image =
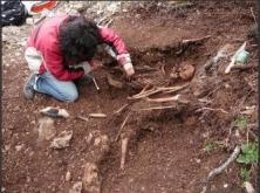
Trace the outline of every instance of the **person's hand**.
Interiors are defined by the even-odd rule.
[[[132,63],[127,63],[123,65],[123,68],[127,76],[130,77],[134,75],[135,71],[133,67]]]
[[[88,62],[84,62],[83,64],[82,62],[82,67],[84,71],[85,76],[86,75],[89,74],[92,70],[92,68]]]
[[[132,77],[130,76],[134,75],[135,71],[131,61],[130,55],[128,54],[120,54],[122,55],[118,55],[117,58],[118,63],[122,65],[125,72],[128,77]]]
[[[101,61],[97,60],[93,60],[90,62],[92,70],[95,70],[102,67],[103,65]]]

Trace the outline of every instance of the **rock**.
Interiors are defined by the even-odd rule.
[[[71,179],[71,174],[68,170],[65,176],[65,180],[67,181],[70,181]]]
[[[73,186],[69,191],[69,193],[81,193],[82,191],[82,182],[76,182]]]
[[[93,138],[94,137],[92,133],[91,133],[85,138],[88,145],[89,144],[90,144]]]
[[[195,69],[192,65],[188,64],[186,65],[181,69],[179,74],[182,79],[185,80],[189,80],[193,77],[195,70]]]
[[[38,129],[38,136],[39,140],[49,140],[53,137],[54,137],[56,133],[54,125],[54,120],[50,118],[45,118],[47,117],[40,119],[39,122],[40,125]]]
[[[16,145],[15,148],[18,153],[21,149],[22,149],[23,145]]]
[[[256,192],[251,183],[247,181],[244,182],[244,186],[245,188],[247,193],[256,193]]]
[[[97,165],[93,163],[86,163],[84,170],[84,172],[82,180],[83,187],[84,191],[88,192],[89,193],[100,193],[101,191],[101,182],[99,174],[99,171]]]
[[[52,142],[50,147],[54,149],[62,149],[68,147],[73,134],[73,131],[63,131],[60,135],[60,137],[55,138]]]
[[[94,142],[94,146],[99,146],[100,144],[101,148],[102,153],[103,152],[107,152],[109,149],[109,139],[107,135],[101,135],[101,136],[96,138]]]
[[[63,109],[56,108],[52,107],[47,107],[39,111],[43,114],[47,116],[54,117],[54,118],[59,117],[68,118],[69,116],[69,114],[67,110]]]

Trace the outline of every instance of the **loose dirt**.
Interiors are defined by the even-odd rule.
[[[113,22],[112,28],[116,30],[123,38],[128,46],[137,72],[131,83],[125,79],[122,72],[111,63],[105,69],[101,69],[94,74],[101,90],[97,91],[93,83],[82,83],[79,87],[80,97],[77,102],[69,104],[62,103],[48,97],[37,94],[33,101],[27,101],[22,97],[21,93],[24,82],[29,73],[23,58],[24,48],[10,48],[3,44],[3,64],[8,63],[12,65],[3,65],[3,94],[2,99],[3,119],[3,185],[8,193],[22,192],[33,193],[69,192],[74,183],[81,181],[84,174],[84,167],[87,162],[97,163],[102,181],[100,190],[104,193],[114,192],[127,193],[156,193],[160,192],[165,193],[199,193],[203,185],[203,181],[211,170],[228,158],[238,138],[229,139],[230,124],[244,106],[251,106],[256,104],[255,76],[256,72],[254,68],[245,71],[235,70],[226,76],[221,71],[221,67],[227,67],[228,60],[221,63],[219,69],[208,74],[202,79],[203,66],[210,57],[215,55],[219,48],[228,43],[236,50],[244,41],[248,40],[248,50],[250,54],[249,64],[256,64],[257,58],[256,41],[252,38],[248,38],[249,30],[254,23],[249,7],[255,7],[253,1],[242,2],[238,1],[196,1],[193,6],[165,13],[152,8],[148,11],[134,10],[117,17]],[[112,113],[130,101],[126,98],[139,93],[146,84],[154,86],[174,86],[189,82],[189,87],[179,92],[189,100],[189,104],[179,105],[173,109],[135,112],[131,114],[118,141],[114,141],[120,127],[130,109],[131,105],[118,115]],[[42,116],[39,111],[48,106],[64,108],[70,113],[71,117],[67,119],[55,119],[54,125],[57,135],[66,130],[73,130],[73,135],[69,147],[59,150],[52,149],[48,140],[39,141],[37,131]],[[239,174],[239,165],[234,162],[228,169],[213,180],[211,188],[212,192],[242,192]],[[130,139],[124,171],[120,169],[121,149],[121,136],[128,136]],[[200,108],[198,99],[208,100],[207,106],[214,109],[221,108],[229,113],[224,113],[220,111],[196,111]],[[187,79],[182,79],[179,74],[187,64],[194,66],[194,75]],[[122,81],[124,85],[122,89],[116,88],[108,84],[107,77],[108,71],[114,79]],[[91,118],[86,121],[76,118],[76,116],[87,117],[89,113],[105,113],[108,117],[99,119]],[[182,41],[202,38],[209,35],[211,37],[186,45]],[[147,102],[141,100],[134,104],[137,109],[147,106]],[[220,144],[210,151],[205,151],[205,146],[211,143],[216,143]],[[255,113],[248,117],[249,123],[254,123],[256,119]],[[245,133],[240,132],[240,140],[246,138]],[[108,137],[110,143],[102,141],[104,135]],[[14,53],[20,53],[13,62]],[[66,175],[69,170],[70,178],[66,180]],[[147,70],[147,66],[155,70]],[[228,138],[228,145],[224,145]]]

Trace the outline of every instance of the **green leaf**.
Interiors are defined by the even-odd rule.
[[[240,171],[240,177],[241,177],[243,181],[249,181],[250,179],[251,171],[246,168],[241,168]]]

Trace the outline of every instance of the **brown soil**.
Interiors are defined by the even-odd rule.
[[[211,100],[210,108],[221,108],[230,113],[226,114],[216,111],[195,112],[197,106],[196,102],[171,110],[165,110],[142,112],[132,114],[123,132],[130,136],[130,144],[124,171],[120,169],[120,160],[121,156],[120,141],[111,143],[109,152],[98,162],[101,172],[103,193],[114,192],[122,193],[135,192],[158,193],[156,192],[195,193],[200,192],[205,178],[212,169],[216,167],[228,157],[234,147],[235,141],[231,141],[227,147],[220,146],[208,153],[203,150],[206,144],[216,142],[223,142],[228,138],[230,124],[238,114],[236,110],[239,105],[248,106],[255,105],[256,92],[248,83],[256,73],[253,68],[245,71],[234,70],[227,76],[220,72],[211,74],[199,84],[200,71],[209,57],[214,55],[220,47],[227,43],[231,44],[237,49],[245,40],[249,40],[250,63],[256,63],[257,53],[254,40],[247,37],[250,28],[254,23],[250,10],[251,6],[255,7],[253,2],[238,3],[231,1],[226,1],[222,3],[207,1],[196,1],[195,5],[188,9],[172,11],[172,13],[163,13],[157,12],[151,16],[150,12],[128,13],[116,18],[112,26],[125,40],[132,54],[133,62],[136,67],[148,66],[157,68],[165,66],[166,76],[157,71],[145,72],[138,71],[135,80],[140,82],[149,81],[156,85],[172,86],[186,82],[190,82],[190,88],[182,92],[190,99],[197,101],[199,97],[193,94],[202,90],[207,99]],[[128,112],[124,112],[118,116],[111,114],[128,102],[127,97],[138,93],[140,89],[126,86],[122,89],[114,88],[108,85],[105,70],[102,69],[96,73],[96,78],[102,90],[98,92],[92,83],[80,85],[80,97],[78,101],[72,104],[64,104],[48,97],[37,94],[33,102],[27,101],[22,97],[21,92],[25,80],[29,73],[22,56],[23,50],[3,48],[4,62],[11,60],[14,52],[21,52],[21,56],[9,67],[3,67],[3,97],[2,101],[3,115],[3,147],[4,151],[3,168],[3,185],[8,193],[23,192],[31,193],[56,192],[68,192],[74,183],[81,180],[85,163],[97,160],[92,153],[93,148],[86,140],[90,133],[107,134],[112,142]],[[59,151],[50,149],[50,141],[37,142],[37,134],[38,120],[42,117],[38,112],[47,106],[57,106],[67,109],[72,116],[68,119],[55,119],[55,127],[58,133],[64,130],[73,130],[74,134],[69,147]],[[234,162],[230,167],[212,182],[212,192],[241,192],[241,182],[239,176],[239,166]],[[192,80],[181,80],[179,76],[174,80],[169,77],[174,66],[176,73],[184,64],[192,64],[195,68],[195,74]],[[79,115],[86,117],[88,113],[104,113],[109,116],[105,119],[91,119],[87,122],[74,118]],[[203,40],[201,43],[182,48],[181,40],[200,38],[210,34],[210,39]],[[125,82],[120,71],[116,69],[111,71],[115,77]],[[68,170],[72,177],[69,182],[64,179]],[[249,119],[250,124],[255,122],[256,116],[252,115]],[[20,151],[16,150],[16,145],[23,145]],[[142,104],[137,103],[136,107],[140,108]],[[224,184],[228,184],[228,188],[223,188]],[[242,131],[242,138],[246,137]],[[227,62],[221,65],[226,66]]]

